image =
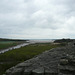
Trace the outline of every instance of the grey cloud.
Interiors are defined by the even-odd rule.
[[[21,36],[24,38],[57,38],[68,37],[72,36],[70,34],[72,33],[74,36],[75,32],[74,34],[75,26],[74,28],[75,22],[74,23],[75,15],[75,0],[56,0],[58,1],[54,0],[1,0],[0,3],[0,36],[3,37],[21,38]],[[47,36],[46,34],[47,32]],[[42,35],[43,34],[45,35]]]

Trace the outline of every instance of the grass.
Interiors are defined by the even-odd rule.
[[[16,41],[0,41],[0,50],[3,49],[9,48],[10,47],[15,46],[21,43],[22,42]]]
[[[17,64],[18,63],[22,62],[35,56],[47,50],[51,50],[49,49],[54,48],[61,46],[61,45],[54,44],[46,43],[40,43],[42,44],[38,43],[40,44],[32,44],[24,47],[18,48],[20,49],[15,49],[11,51],[9,51],[3,54],[0,54],[0,62],[2,62],[2,64],[0,64],[0,75],[1,75],[9,68]]]
[[[10,63],[0,64],[0,75],[4,74],[6,72],[4,71],[11,67],[17,64],[17,62],[12,62],[14,63]]]

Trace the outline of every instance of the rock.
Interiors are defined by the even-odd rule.
[[[11,68],[7,70],[6,71],[6,75],[10,75],[14,68],[13,66],[12,68]]]
[[[22,68],[27,67],[33,65],[30,63],[21,63],[15,66],[17,68]]]
[[[33,57],[33,58],[26,61],[15,66],[16,67],[11,68],[6,71],[6,75],[75,75],[75,46],[70,46],[70,43],[69,46],[64,47],[54,48],[48,51],[42,53],[42,54],[36,56],[38,57]]]
[[[75,71],[75,67],[74,66],[66,65],[65,66],[59,65],[59,69],[62,70],[73,71]]]
[[[67,59],[60,59],[60,64],[65,65],[69,63]]]
[[[44,75],[44,68],[42,67],[40,67],[32,71],[33,75]]]
[[[67,58],[69,61],[70,61],[74,59],[74,56],[72,55],[68,55]]]
[[[45,71],[45,75],[58,75],[58,72],[55,71],[50,69],[46,69]]]
[[[25,69],[23,73],[23,75],[31,75],[32,71],[32,69]]]
[[[6,75],[10,75],[12,71],[9,69],[6,71]]]
[[[9,74],[12,75],[22,75],[23,69],[21,68],[16,68]]]
[[[75,58],[74,55],[68,55],[68,56],[66,56],[66,59],[63,60],[62,58],[60,64],[58,65],[58,68],[59,68],[59,75],[64,75],[65,74],[65,75],[75,75],[75,65],[74,65],[75,64]],[[63,61],[66,61],[65,64],[63,65]],[[67,61],[66,60],[67,60]]]
[[[60,73],[57,75],[73,75],[71,74],[66,74]]]

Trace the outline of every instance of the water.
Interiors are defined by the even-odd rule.
[[[11,47],[7,49],[0,50],[0,54],[4,53],[11,50],[23,47],[30,44],[31,43],[24,43],[13,47]]]
[[[11,47],[7,49],[0,50],[0,54],[4,53],[11,50],[20,48],[26,46],[30,44],[39,43],[49,43],[54,41],[56,39],[29,39],[28,43],[24,43],[13,47]]]
[[[55,39],[30,39],[30,42],[39,43],[45,43],[54,42]]]

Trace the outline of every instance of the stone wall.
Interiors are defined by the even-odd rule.
[[[43,53],[37,56],[22,63],[20,63],[13,67],[7,70],[5,75],[75,75],[75,46],[71,46],[73,45],[69,46],[68,46],[60,48],[55,48],[48,51],[43,52]]]

